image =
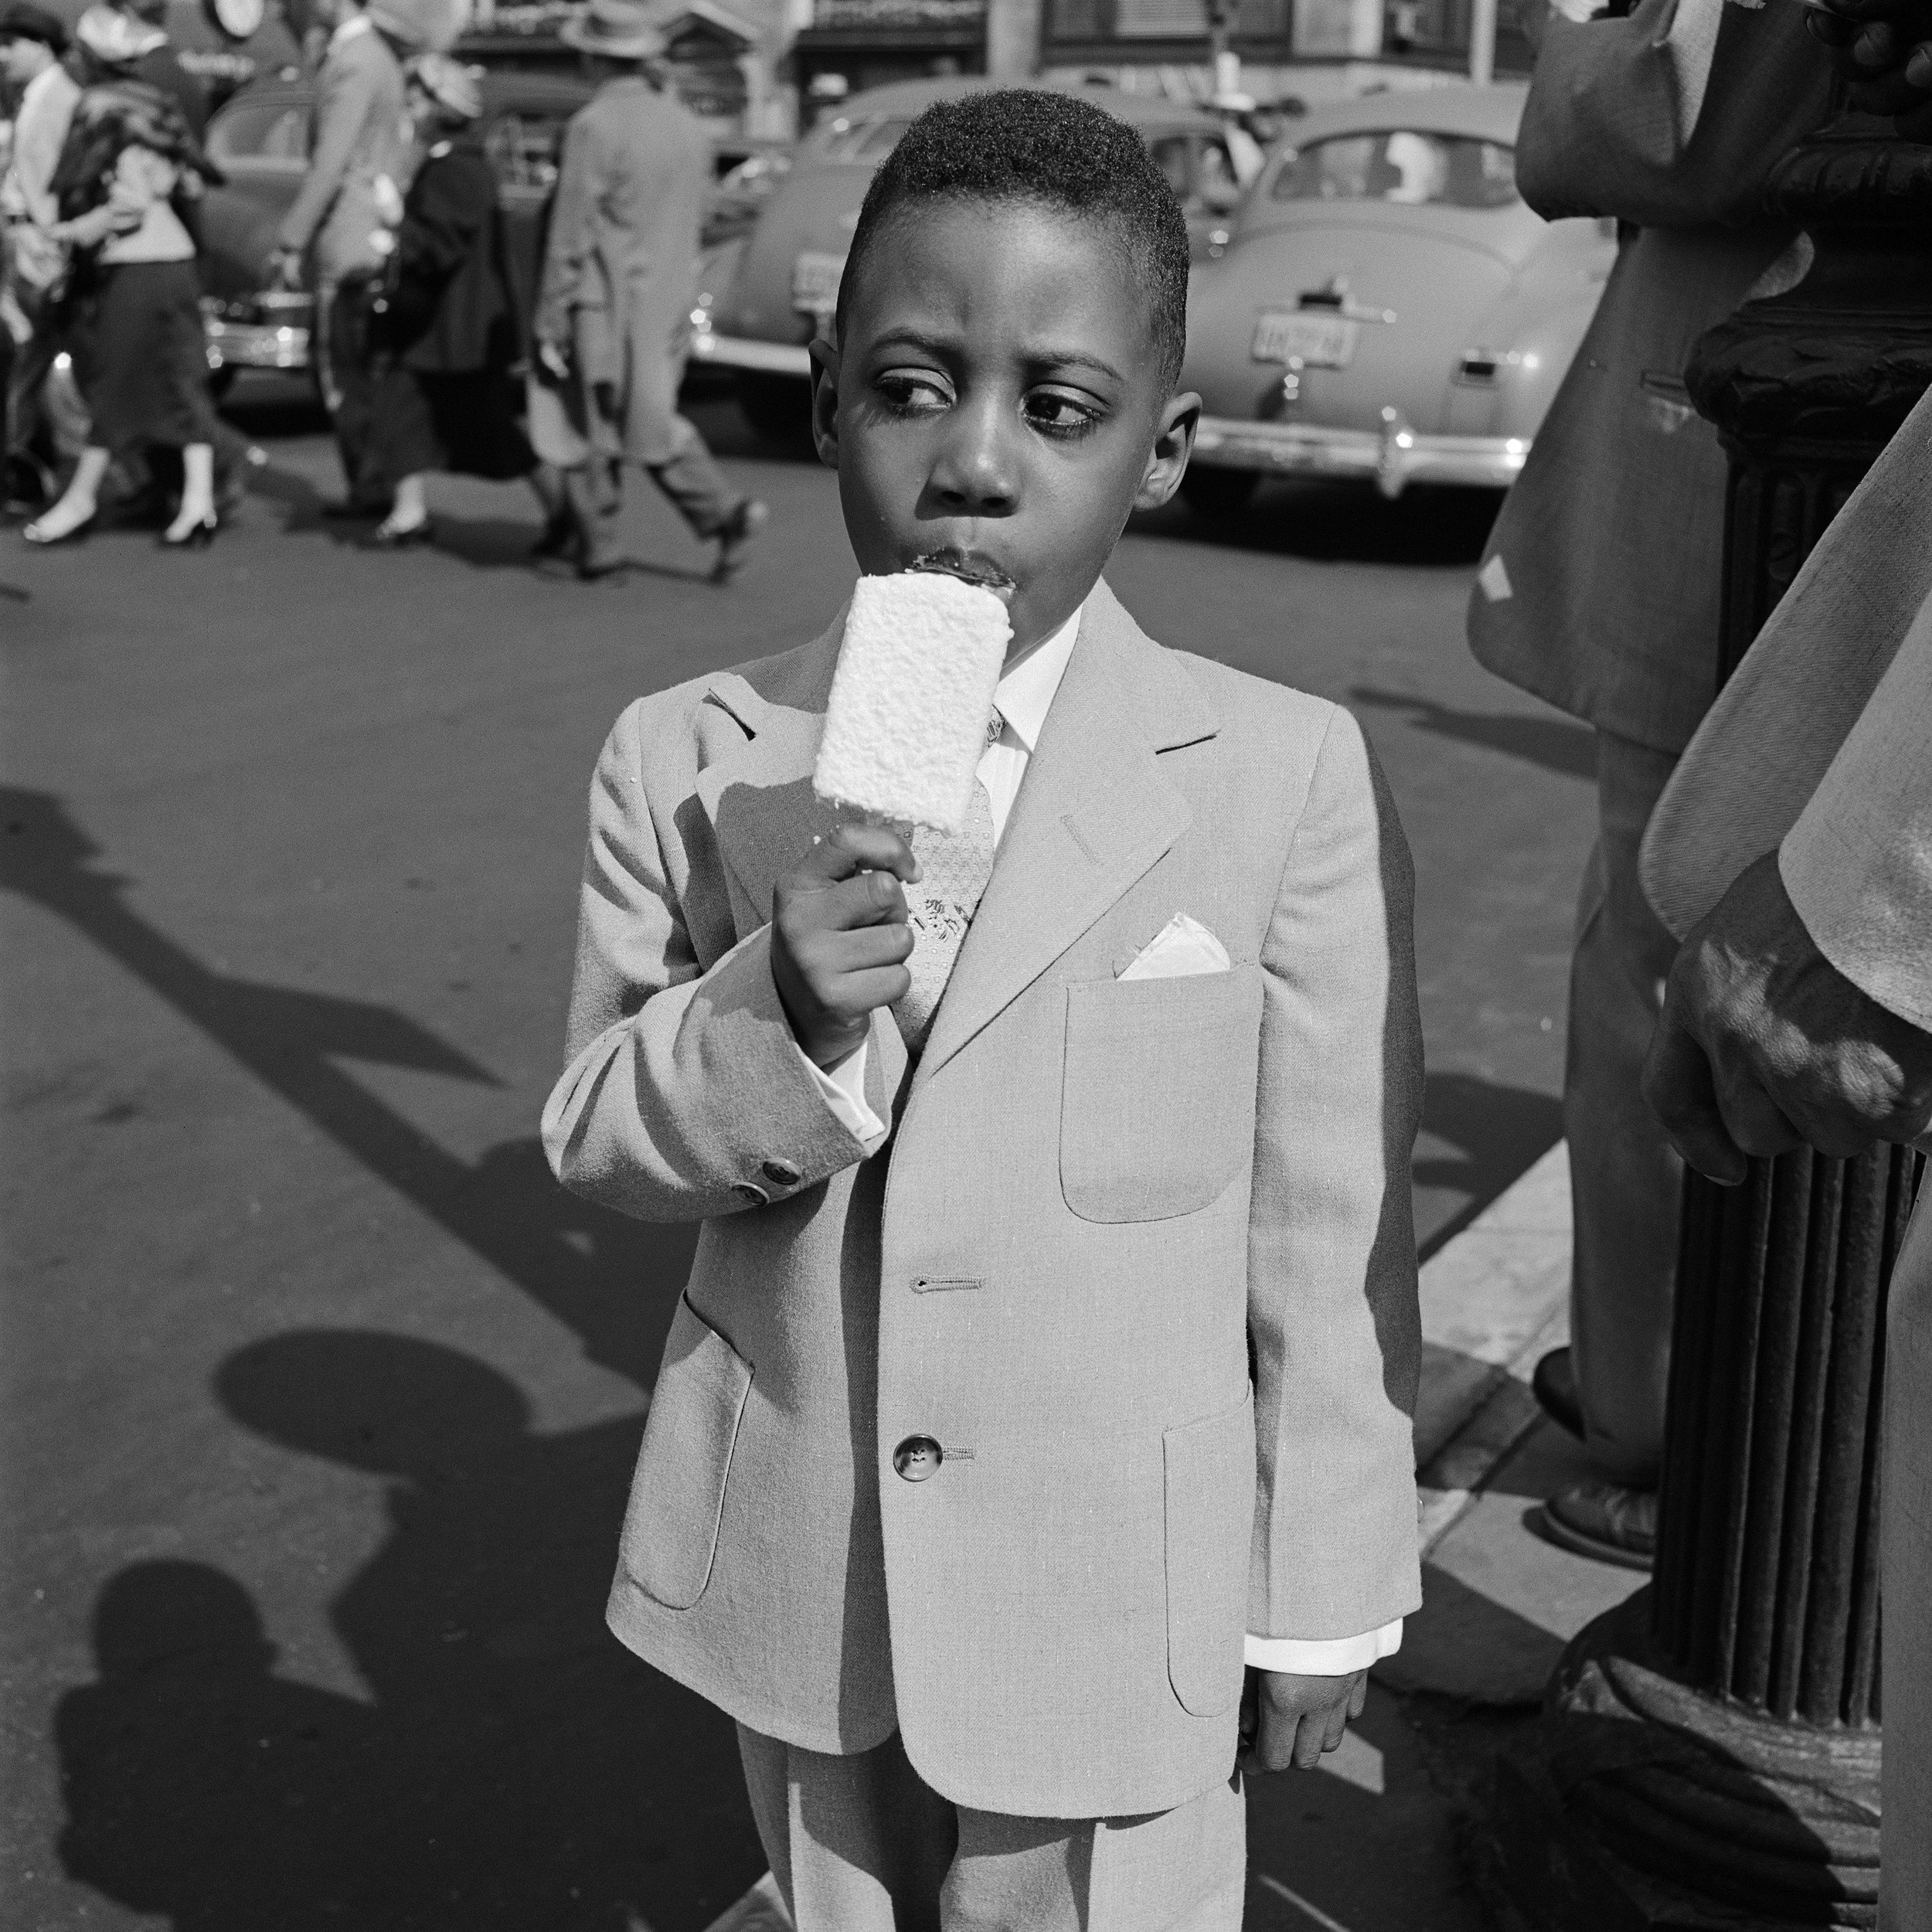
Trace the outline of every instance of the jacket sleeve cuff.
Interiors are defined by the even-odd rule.
[[[1404,1620],[1398,1617],[1377,1629],[1345,1638],[1319,1640],[1274,1638],[1250,1633],[1245,1638],[1245,1662],[1249,1667],[1269,1672],[1309,1675],[1342,1676],[1362,1670],[1400,1649]]]

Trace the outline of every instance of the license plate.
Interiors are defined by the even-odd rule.
[[[1304,367],[1342,369],[1349,366],[1356,347],[1360,324],[1340,316],[1288,311],[1264,311],[1258,320],[1251,352],[1253,360],[1283,365],[1298,359]]]
[[[792,303],[794,309],[815,315],[830,314],[835,308],[846,257],[843,254],[808,250],[799,253],[795,259],[792,287]]]

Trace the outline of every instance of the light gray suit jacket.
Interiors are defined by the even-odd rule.
[[[587,385],[610,382],[623,400],[614,433],[594,409],[584,413],[594,444],[642,464],[668,462],[679,447],[676,402],[696,284],[704,199],[711,178],[711,142],[702,124],[672,92],[658,90],[636,75],[607,80],[572,119],[566,134],[549,227],[534,331],[539,338],[571,346],[577,379]]]
[[[1821,539],[1697,733],[1652,818],[1643,849],[1645,889],[1679,937],[1713,907],[1743,868],[1774,849],[1794,906],[1825,957],[1873,1000],[1922,1030],[1932,1031],[1932,395],[1923,399]],[[1924,1190],[1893,1277],[1888,1312],[1884,1505],[1885,1848],[1881,1919],[1889,1932],[1932,1932],[1932,1216]]]
[[[841,625],[805,648],[640,701],[619,720],[596,774],[566,1070],[545,1110],[546,1149],[566,1185],[641,1218],[705,1222],[655,1392],[608,1614],[624,1642],[756,1730],[825,1752],[866,1750],[899,1729],[921,1775],[955,1802],[1013,1814],[1085,1817],[1154,1811],[1199,1795],[1232,1770],[1244,1635],[1350,1636],[1410,1613],[1420,1601],[1410,1423],[1420,1345],[1408,1165],[1421,1092],[1408,855],[1386,790],[1354,720],[1332,705],[1153,645],[1101,584],[1096,588],[926,1049],[915,1068],[886,1014],[870,1033],[869,1097],[894,1137],[871,1159],[820,1098],[777,999],[767,950],[772,886],[833,821],[809,785]],[[1233,957],[1224,975],[1121,982],[1115,975],[1178,911],[1209,924]],[[917,1483],[895,1473],[894,1446],[916,1435],[943,1445],[938,1472]]]
[[[1624,239],[1594,320],[1494,528],[1468,611],[1468,634],[1476,657],[1498,675],[1605,730],[1667,753],[1682,750],[1714,694],[1726,464],[1714,430],[1690,408],[1683,373],[1697,338],[1733,311],[1792,237],[1762,213],[1761,197],[1771,165],[1827,117],[1830,73],[1796,5],[1725,6],[1695,129],[1680,129],[1672,61],[1663,43],[1676,0],[1642,0],[1627,19],[1549,22],[1518,139],[1518,180],[1526,199],[1546,216],[1611,216],[1638,229]]]
[[[369,246],[372,236],[383,225],[373,184],[383,174],[403,186],[410,148],[403,126],[403,81],[400,63],[388,43],[372,27],[332,49],[320,72],[309,169],[277,232],[279,245],[301,251],[314,241],[318,281],[328,287],[353,271],[372,269],[380,259]]]

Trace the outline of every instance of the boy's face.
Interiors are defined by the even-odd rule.
[[[932,556],[991,583],[1009,604],[1015,655],[1049,635],[1077,609],[1098,577],[1131,509],[1164,504],[1185,469],[1200,399],[1167,393],[1151,332],[1147,299],[1114,239],[1063,213],[1018,202],[917,203],[890,219],[865,258],[838,347],[815,343],[815,432],[821,457],[838,468],[845,522],[860,567],[868,574],[892,574]]]

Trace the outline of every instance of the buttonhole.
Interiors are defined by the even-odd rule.
[[[927,1293],[981,1289],[983,1286],[982,1279],[971,1277],[915,1277],[911,1284],[916,1293]]]

